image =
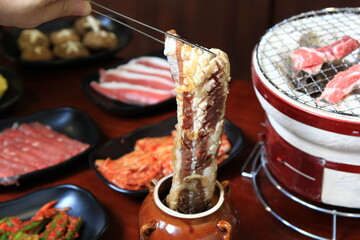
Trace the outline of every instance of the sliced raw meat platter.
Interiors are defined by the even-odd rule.
[[[144,105],[156,104],[174,96],[171,91],[161,90],[143,86],[131,84],[114,82],[99,83],[94,81],[90,84],[96,91],[111,99],[117,100],[129,103]]]
[[[127,83],[130,84],[143,86],[150,87],[156,89],[166,90],[170,91],[174,89],[174,84],[166,79],[162,77],[156,76],[150,74],[138,73],[126,71],[120,71],[117,69],[111,69],[109,70],[100,70],[100,83],[111,82]]]
[[[129,64],[136,63],[141,64],[150,68],[152,68],[164,70],[169,71],[169,66],[168,61],[162,58],[149,56],[144,56],[142,57],[136,58],[128,62],[131,63]]]
[[[64,143],[44,137],[40,133],[36,133],[36,131],[32,132],[34,129],[31,131],[28,130],[30,129],[24,124],[19,127],[22,129],[7,129],[1,134],[1,138],[8,141],[2,146],[6,146],[15,142],[16,142],[18,147],[22,143],[27,145],[27,147],[32,149],[34,148],[40,150],[38,151],[47,152],[47,156],[42,156],[45,158],[52,154],[58,155],[62,155],[64,154],[62,150],[66,146]]]
[[[57,132],[49,127],[37,122],[32,123],[14,124],[13,128],[7,128],[0,133],[0,178],[16,176],[20,175],[55,165],[68,159],[84,151],[90,147],[89,144],[84,143]]]
[[[9,168],[16,172],[23,171],[33,171],[37,169],[36,165],[34,163],[21,161],[18,157],[14,157],[11,153],[7,152],[0,152],[1,166],[6,166],[6,168]],[[9,175],[9,173],[7,173],[4,175],[14,176],[14,175]],[[2,168],[1,168],[2,170],[4,169]],[[16,177],[17,174],[15,174]]]
[[[358,41],[348,36],[346,36],[341,39],[330,45],[318,48],[314,48],[302,47],[297,49],[291,53],[291,57],[293,61],[293,65],[296,69],[305,71],[310,74],[314,74],[318,73],[321,69],[322,65],[326,62],[331,62],[342,59],[353,51],[357,49],[360,45]]]
[[[321,100],[325,99],[328,103],[335,104],[341,101],[346,96],[352,92],[356,87],[360,86],[360,64],[357,64],[344,71],[338,73],[326,86],[320,97],[315,100],[319,104]]]
[[[54,162],[59,162],[65,157],[69,158],[72,155],[68,154],[68,156],[67,156],[58,152],[58,153],[51,151],[52,150],[47,147],[45,149],[41,146],[45,144],[38,144],[38,142],[34,142],[34,144],[30,143],[28,142],[30,141],[18,141],[18,139],[13,139],[17,142],[15,147],[20,149],[27,154],[32,155],[37,158],[38,162],[45,162],[45,163],[49,161],[49,159]],[[1,146],[5,146],[9,143],[5,143],[5,144]],[[44,155],[44,151],[46,151],[46,156]],[[10,142],[11,144],[11,141],[7,141]]]
[[[159,67],[153,64],[154,65],[146,65],[142,64],[137,61],[131,61],[127,64],[118,66],[115,71],[124,72],[141,73],[146,74],[152,76],[157,76],[163,78],[169,82],[174,84],[169,68],[167,69],[163,69],[163,67]]]
[[[172,78],[169,65],[165,59],[152,56],[136,58],[125,64],[107,70],[101,69],[99,71],[99,81],[93,81],[90,85],[95,91],[111,99],[121,101],[127,103],[139,105],[152,105],[166,100],[175,96],[175,84]]]
[[[60,143],[61,145],[67,149],[67,152],[73,152],[73,155],[85,150],[88,146],[74,139],[72,139],[63,134],[57,132],[52,130],[49,126],[46,126],[37,122],[35,122],[30,125],[26,124],[23,124],[19,127],[22,129],[27,126],[34,129],[33,134],[37,132],[42,136],[50,140],[51,140],[51,144],[56,144]]]

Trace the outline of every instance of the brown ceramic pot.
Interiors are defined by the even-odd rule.
[[[232,240],[239,239],[239,222],[237,212],[230,202],[229,195],[229,182],[225,181],[221,183],[217,182],[216,198],[218,198],[217,203],[207,211],[195,214],[183,214],[169,209],[162,201],[167,195],[170,189],[172,176],[170,175],[160,180],[150,192],[144,201],[140,209],[139,216],[139,228],[141,240],[167,240],[180,239],[191,240],[195,239],[204,240]]]

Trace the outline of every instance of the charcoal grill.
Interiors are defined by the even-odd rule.
[[[266,113],[265,126],[265,132],[262,138],[268,169],[281,185],[293,192],[311,200],[336,206],[352,208],[360,208],[360,142],[360,89],[356,89],[338,104],[317,105],[315,100],[335,74],[346,69],[355,64],[359,63],[360,51],[357,49],[341,60],[331,63],[326,63],[318,74],[311,76],[302,72],[298,72],[292,67],[291,52],[300,47],[320,47],[329,45],[345,36],[350,36],[360,41],[360,8],[328,8],[321,10],[303,13],[285,20],[268,30],[254,49],[252,61],[252,79],[257,96]]]
[[[313,11],[296,16],[286,20],[278,24],[269,30],[261,40],[256,52],[256,59],[262,72],[272,86],[285,95],[305,105],[333,113],[358,117],[360,116],[360,93],[356,89],[354,92],[359,94],[352,94],[339,104],[330,104],[327,106],[318,106],[314,101],[316,96],[320,95],[324,87],[332,78],[337,73],[359,62],[359,49],[354,51],[343,59],[332,63],[325,64],[321,71],[314,76],[302,72],[296,73],[292,66],[292,62],[290,56],[291,52],[300,47],[318,47],[328,45],[340,39],[344,36],[351,36],[360,41],[360,9],[335,9],[332,8],[319,11]]]

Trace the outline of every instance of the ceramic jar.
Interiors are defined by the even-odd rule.
[[[216,198],[218,198],[217,203],[207,211],[195,214],[183,214],[170,209],[166,206],[163,202],[169,191],[171,186],[172,174],[160,180],[150,192],[144,201],[140,209],[139,216],[139,224],[140,240],[166,240],[181,239],[190,240],[194,239],[213,240],[232,240],[239,239],[239,220],[238,215],[229,198],[229,182],[225,181],[221,183],[217,182]]]

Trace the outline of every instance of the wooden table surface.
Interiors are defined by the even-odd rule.
[[[20,101],[5,113],[1,113],[0,118],[18,117],[42,110],[66,106],[77,108],[89,114],[98,126],[101,134],[99,145],[130,132],[139,127],[160,121],[175,115],[175,109],[170,109],[150,115],[128,118],[117,116],[100,108],[92,103],[80,89],[80,82],[82,78],[102,67],[106,67],[117,63],[122,59],[118,56],[85,66],[49,71],[42,69],[23,69],[12,63],[0,55],[0,65],[10,68],[18,74],[24,83],[24,93]],[[264,119],[264,112],[256,98],[251,81],[242,79],[233,79],[230,86],[230,92],[227,103],[226,117],[243,131],[246,143],[241,153],[232,161],[220,169],[218,173],[218,180],[231,180],[231,198],[239,212],[241,225],[239,239],[311,239],[294,231],[278,221],[266,211],[255,194],[251,180],[241,176],[241,169],[246,159],[259,138],[259,134],[263,132],[262,123]],[[75,164],[64,171],[49,175],[24,183],[19,186],[0,187],[0,202],[13,199],[36,190],[62,184],[73,184],[84,188],[93,193],[106,210],[109,216],[109,226],[101,239],[107,240],[122,239],[138,239],[138,211],[143,199],[129,196],[115,191],[106,186],[89,167],[86,158],[83,162]],[[318,213],[300,206],[285,197],[271,185],[265,176],[260,173],[259,178],[260,186],[268,202],[284,217],[309,231],[327,238],[331,238],[332,222],[331,216]],[[337,239],[360,239],[360,223],[358,219],[338,218]],[[248,68],[241,71],[250,71]]]

